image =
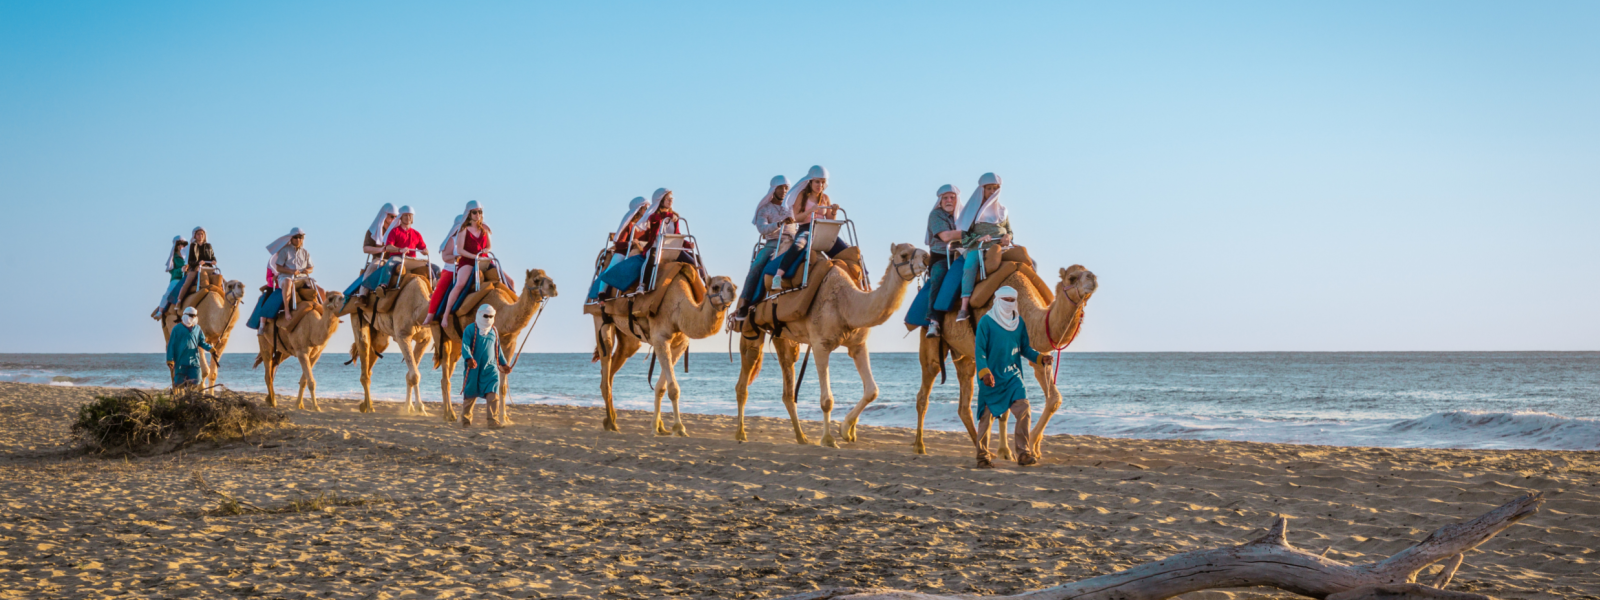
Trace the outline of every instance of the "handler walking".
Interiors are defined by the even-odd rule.
[[[479,398],[483,398],[490,415],[489,426],[494,427],[500,426],[503,415],[496,413],[496,402],[500,385],[500,377],[511,370],[498,341],[497,332],[493,326],[496,313],[493,306],[485,304],[479,308],[475,321],[467,326],[462,334],[461,353],[465,363],[465,381],[463,389],[462,426],[466,427],[471,425],[473,409]]]
[[[166,362],[172,375],[172,386],[175,390],[181,387],[197,384],[200,380],[202,365],[202,358],[199,351],[203,349],[214,354],[215,350],[206,340],[203,330],[198,326],[196,308],[188,307],[182,313],[181,322],[173,327],[170,333],[166,351]]]
[[[1022,323],[1016,307],[1016,290],[1006,285],[994,293],[993,307],[976,326],[975,357],[980,370],[978,375],[983,384],[979,389],[975,410],[979,423],[977,468],[993,468],[989,443],[992,420],[1009,410],[1017,421],[1011,443],[1020,467],[1038,463],[1037,458],[1028,450],[1031,425],[1031,408],[1026,398],[1021,368],[1021,357],[1046,368],[1052,363],[1049,354],[1042,355],[1031,347],[1026,327]]]

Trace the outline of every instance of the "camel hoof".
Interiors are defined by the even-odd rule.
[[[821,441],[821,445],[831,448],[840,448],[840,446],[831,433],[827,433]]]
[[[914,442],[913,449],[914,453],[920,455],[927,455],[928,453],[925,445],[922,440],[918,439],[918,440]]]
[[[376,412],[371,402],[363,402],[359,408],[360,412],[365,413],[371,413]]]
[[[856,423],[852,420],[845,428],[843,434],[843,441],[852,443],[857,441],[857,432]]]
[[[668,436],[672,433],[664,427],[664,425],[658,422],[655,427],[655,435],[660,436]]]
[[[603,421],[603,429],[606,431],[617,432],[621,432],[616,421],[609,418]]]
[[[808,438],[804,434],[800,434],[796,436],[796,440],[797,444],[802,445],[811,445]]]
[[[748,441],[748,439],[745,430],[742,428],[736,432],[735,439],[738,442],[743,443]]]
[[[674,430],[674,434],[679,437],[690,437],[685,426],[681,424],[677,424]]]

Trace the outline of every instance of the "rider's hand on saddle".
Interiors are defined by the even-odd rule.
[[[982,375],[981,379],[987,387],[995,387],[995,381],[994,377],[991,373],[987,373]]]
[[[1001,242],[1003,246],[1009,246],[1013,245],[1012,242],[1012,235],[1008,234],[1001,238]]]

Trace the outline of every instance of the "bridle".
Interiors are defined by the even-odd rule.
[[[1060,356],[1061,350],[1070,345],[1082,328],[1084,300],[1076,303],[1077,316],[1080,323],[1079,328],[1058,344],[1051,327],[1051,317],[1054,306],[1053,301],[1047,309],[1044,322],[1048,342],[1054,351],[1052,385],[1058,380],[1060,363]],[[1057,297],[1065,297],[1067,293],[1063,292]]]
[[[910,270],[912,271],[910,275],[903,274],[900,269],[904,266],[910,266],[915,256],[913,253],[913,258],[904,261],[891,264],[897,275],[907,282],[913,281],[917,276],[914,267]]]

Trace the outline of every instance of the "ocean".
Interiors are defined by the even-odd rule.
[[[1356,352],[1348,353],[1063,353],[1058,384],[1065,402],[1050,424],[1048,432],[1131,438],[1225,440],[1354,446],[1504,449],[1600,450],[1600,352]],[[0,381],[96,386],[165,388],[168,374],[160,354],[0,354]],[[598,366],[590,363],[588,354],[526,354],[511,378],[511,402],[600,406]],[[864,425],[913,426],[920,371],[915,353],[879,353],[871,357],[881,396],[863,414]],[[678,365],[685,412],[735,414],[734,385],[739,366],[724,353],[693,353],[687,374]],[[357,366],[342,364],[348,355],[329,352],[317,368],[319,397],[361,397]],[[619,374],[615,392],[620,409],[653,409],[653,395],[646,378],[646,354],[640,353]],[[753,384],[747,415],[785,417],[775,361],[769,353],[762,376]],[[836,418],[842,418],[860,397],[862,386],[853,363],[841,349],[831,359]],[[232,354],[223,357],[221,383],[240,391],[265,392],[262,369],[251,369],[254,355]],[[956,412],[958,389],[954,381],[934,387],[927,425],[935,430],[963,430]],[[392,351],[375,368],[373,391],[376,398],[398,400],[403,396],[403,364]],[[801,385],[799,408],[802,418],[820,419],[814,361]],[[301,370],[293,360],[280,369],[277,391],[293,396]],[[439,402],[439,375],[427,358],[423,366],[424,400]],[[1037,415],[1043,394],[1029,376],[1029,392]],[[624,422],[624,427],[645,428],[646,422]],[[459,366],[453,387],[460,389]]]

